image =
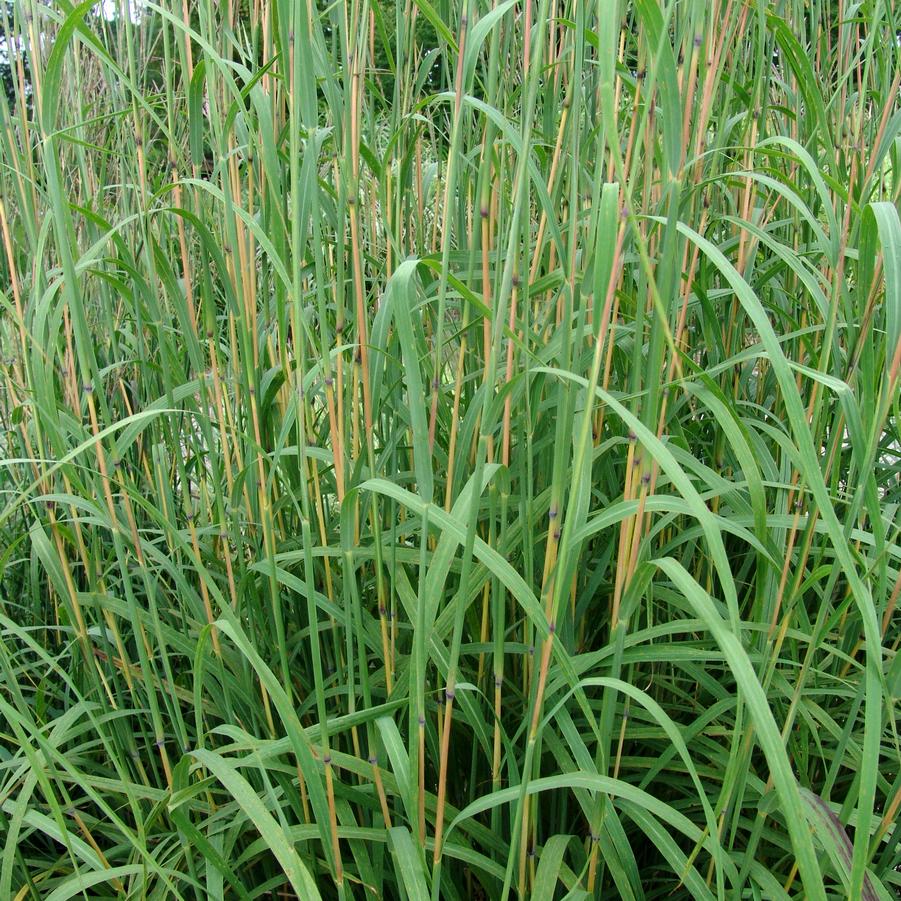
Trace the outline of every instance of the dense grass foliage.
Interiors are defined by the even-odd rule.
[[[159,0],[138,5],[19,1],[3,14],[14,97],[0,106],[0,900],[19,898],[516,898],[891,899],[901,890],[899,697],[901,260],[901,12],[891,0],[294,0]]]

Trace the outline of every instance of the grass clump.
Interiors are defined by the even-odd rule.
[[[0,354],[0,898],[765,898],[896,898],[899,887],[898,595],[901,590],[898,379],[901,360],[899,12],[891,2],[532,0],[269,2],[21,3],[3,13],[10,91],[0,95]]]

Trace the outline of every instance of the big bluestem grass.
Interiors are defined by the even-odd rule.
[[[395,0],[49,3],[0,5],[10,92],[0,100],[0,898],[524,898],[894,898],[901,889],[898,604],[901,582],[898,379],[901,366],[900,11],[891,0],[659,0]]]

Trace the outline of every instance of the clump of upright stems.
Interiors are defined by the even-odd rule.
[[[517,0],[161,3],[55,4],[0,4],[7,90],[0,99],[0,845],[0,897],[578,898],[890,898],[900,885],[901,762],[894,702],[899,686],[901,267],[898,12],[892,3]]]

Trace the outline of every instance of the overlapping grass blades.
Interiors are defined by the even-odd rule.
[[[0,898],[890,898],[901,890],[899,697],[901,264],[899,11],[892,2],[536,0],[243,0],[93,4],[0,3],[15,100],[0,99],[0,885]]]

